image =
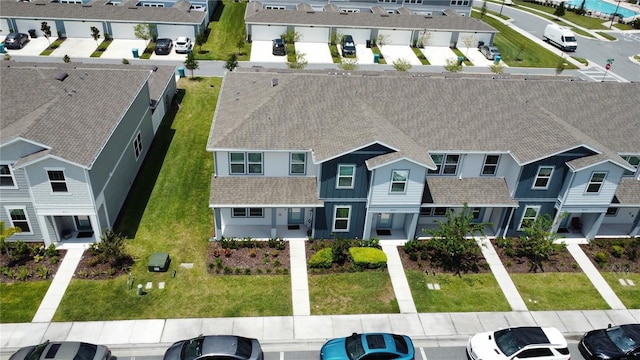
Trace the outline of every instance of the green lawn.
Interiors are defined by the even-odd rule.
[[[573,12],[566,10],[564,16],[561,17],[559,23],[563,19],[585,28],[594,30],[607,29],[609,27],[602,24],[607,22],[602,19],[596,18],[590,18],[592,17],[578,15]],[[513,0],[514,4],[518,5],[518,8],[522,10],[535,9],[548,14],[547,18],[556,19],[556,15],[553,15],[556,9],[555,8],[538,4],[529,2],[525,2],[521,0]],[[531,13],[540,14],[537,12],[533,12]]]
[[[640,273],[631,273],[627,275],[621,273],[607,272],[601,272],[602,275],[622,302],[627,308],[640,309]],[[632,280],[635,284],[635,286],[625,286],[621,285],[618,279],[620,278]]]
[[[530,311],[555,310],[582,310],[609,309],[608,305],[595,288],[584,273],[532,273],[530,274],[510,274],[510,275],[525,303]]]
[[[499,31],[495,38],[494,45],[498,47],[502,55],[502,59],[507,65],[517,67],[531,67],[556,68],[562,58],[556,55],[495,19],[485,16],[482,20]],[[575,65],[568,62],[564,69],[578,69]],[[477,12],[472,12],[472,17],[479,18],[480,14]],[[524,51],[520,50],[524,43]],[[504,70],[508,73],[508,68]],[[515,60],[519,57],[520,61]]]
[[[397,303],[389,275],[385,272],[359,272],[355,273],[308,275],[311,315],[346,314],[399,313],[399,307]]]
[[[415,304],[418,312],[473,312],[496,311],[510,311],[511,309],[498,284],[493,274],[465,274],[461,277],[449,274],[440,274],[435,277],[427,275],[423,272],[409,269],[406,274]],[[440,285],[441,290],[429,290],[427,284],[436,282]]]
[[[239,53],[238,61],[248,61],[251,49],[250,43],[245,43],[243,48],[238,49],[238,41],[245,39],[245,29],[244,16],[247,2],[243,1],[237,2],[230,0],[224,0],[219,2],[214,12],[213,19],[208,26],[210,32],[206,42],[201,49],[196,45],[194,48],[197,60],[227,60],[230,54],[235,53]]]
[[[51,282],[49,279],[45,281],[21,282],[12,284],[0,283],[0,302],[2,306],[0,313],[0,323],[10,323],[31,322],[42,300],[48,289]]]
[[[162,124],[120,216],[115,230],[124,234],[129,238],[127,249],[137,261],[132,270],[135,285],[153,281],[154,288],[143,296],[138,296],[135,289],[127,290],[127,276],[111,280],[74,280],[70,285],[55,316],[55,321],[74,321],[78,320],[199,317],[275,315],[291,315],[290,276],[216,276],[208,274],[206,261],[208,242],[212,235],[213,217],[208,205],[210,181],[213,170],[212,155],[205,150],[209,131],[222,78],[197,78],[193,81],[188,77],[180,80],[177,98],[181,103],[181,110],[169,113]],[[148,273],[147,262],[152,252],[168,252],[172,260],[169,273]],[[194,263],[193,269],[181,269],[180,263]],[[162,290],[157,288],[159,281],[164,281],[167,287]],[[176,278],[172,278],[171,270],[177,270]]]

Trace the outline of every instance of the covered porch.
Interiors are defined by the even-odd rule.
[[[60,245],[63,244],[89,244],[99,240],[100,236],[99,226],[96,215],[43,215],[43,220],[50,231],[47,232],[49,239],[45,239],[45,245],[54,244]]]

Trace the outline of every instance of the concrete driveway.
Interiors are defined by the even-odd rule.
[[[299,42],[298,42],[295,42],[295,49],[297,54],[301,53],[305,54],[304,56],[305,60],[309,63],[333,63],[333,61],[328,44],[326,43]]]
[[[126,58],[127,59],[134,59],[132,49],[137,48],[138,50],[138,54],[142,55],[145,49],[148,42],[146,40],[138,39],[114,39],[106,50],[101,56],[101,58],[120,59]]]
[[[422,64],[418,58],[415,54],[410,46],[402,45],[384,45],[379,47],[382,54],[387,64],[391,64],[397,59],[401,58],[407,60],[412,65],[420,65]]]
[[[68,54],[72,61],[78,58],[87,58],[98,48],[98,43],[92,38],[67,38],[60,46],[60,47],[53,51],[50,56],[53,57],[59,57],[61,58]]]
[[[5,49],[6,53],[7,53],[11,56],[18,56],[22,55],[29,56],[37,56],[49,46],[49,42],[46,38],[42,37],[36,38],[31,38],[29,42],[21,49]],[[50,39],[52,43],[55,39]],[[2,41],[4,41],[4,35]]]
[[[466,54],[467,58],[476,66],[484,66],[489,67],[494,63],[493,60],[489,60],[480,52],[478,48],[469,48],[467,51],[467,48],[461,48],[460,51],[464,54]],[[501,61],[502,65],[505,66],[504,62]]]
[[[287,60],[287,56],[277,56],[272,54],[272,41],[253,41],[251,47],[250,62],[262,62],[281,63],[285,63]]]
[[[446,65],[446,59],[452,59],[457,60],[457,56],[450,48],[446,47],[433,47],[429,46],[422,49],[421,50],[431,65]]]
[[[374,64],[373,57],[373,53],[371,49],[366,47],[366,44],[356,44],[356,54],[357,64]],[[340,54],[342,53],[342,49],[340,43],[339,45],[338,43],[337,48]]]

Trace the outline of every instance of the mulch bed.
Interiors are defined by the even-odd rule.
[[[424,260],[419,257],[416,261],[410,259],[409,254],[404,250],[404,246],[399,246],[398,250],[403,266],[404,270],[412,270],[424,272],[428,271],[430,273],[436,272],[436,274],[448,274],[455,275],[455,272],[447,270],[440,266],[434,263],[430,260]],[[491,272],[490,268],[484,265],[486,262],[483,257],[484,256],[480,255],[478,265],[478,270],[472,273],[487,273]]]
[[[640,273],[640,238],[634,239],[596,239],[587,244],[580,246],[585,253],[596,267],[604,271],[622,272],[627,271],[633,273]],[[620,247],[615,251],[614,246]]]
[[[539,269],[535,272],[583,272],[573,257],[566,248],[562,248],[554,253],[550,258],[550,260],[544,262],[541,270]],[[506,254],[506,249],[497,246],[495,240],[491,240],[491,242],[506,269],[508,273],[532,273],[529,260],[525,257],[511,257]],[[517,244],[518,239],[517,238],[513,240]]]
[[[34,262],[33,256],[18,262],[14,262],[10,268],[16,273],[21,266],[25,266],[33,274],[25,280],[20,280],[7,276],[4,272],[0,273],[0,283],[13,283],[20,282],[39,281],[44,280],[43,278],[38,276],[36,269],[42,266],[47,267],[49,274],[47,278],[49,279],[53,278],[66,254],[66,250],[58,250],[58,261],[52,264],[47,256],[38,262]],[[4,250],[5,249],[1,249],[0,260],[0,267],[4,268],[8,266],[9,262],[9,259]],[[44,245],[41,243],[30,244],[28,245],[38,248]]]
[[[316,268],[310,269],[307,262],[307,267],[309,274],[323,274],[344,273],[368,271],[380,272],[381,271],[388,272],[387,268],[369,269],[357,269],[347,254],[346,259],[343,263],[333,263],[331,268]],[[307,261],[318,251],[324,248],[333,246],[334,240],[324,240],[305,241],[305,249]],[[351,245],[355,247],[355,244]]]
[[[108,263],[98,263],[94,260],[96,256],[91,255],[86,249],[75,271],[74,276],[81,279],[83,278],[99,280],[111,279],[129,273],[129,270],[127,266],[123,267],[113,267]]]
[[[220,242],[210,242],[208,247],[207,262],[208,273],[216,275],[249,275],[272,274],[288,274],[290,270],[290,257],[289,244],[285,241],[285,248],[280,250],[268,247],[266,242],[260,242],[258,246],[253,248],[242,247],[235,249],[224,249]]]

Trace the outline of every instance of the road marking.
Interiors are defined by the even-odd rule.
[[[421,355],[423,360],[427,360],[427,357],[425,353],[423,348],[421,346],[420,351]]]

